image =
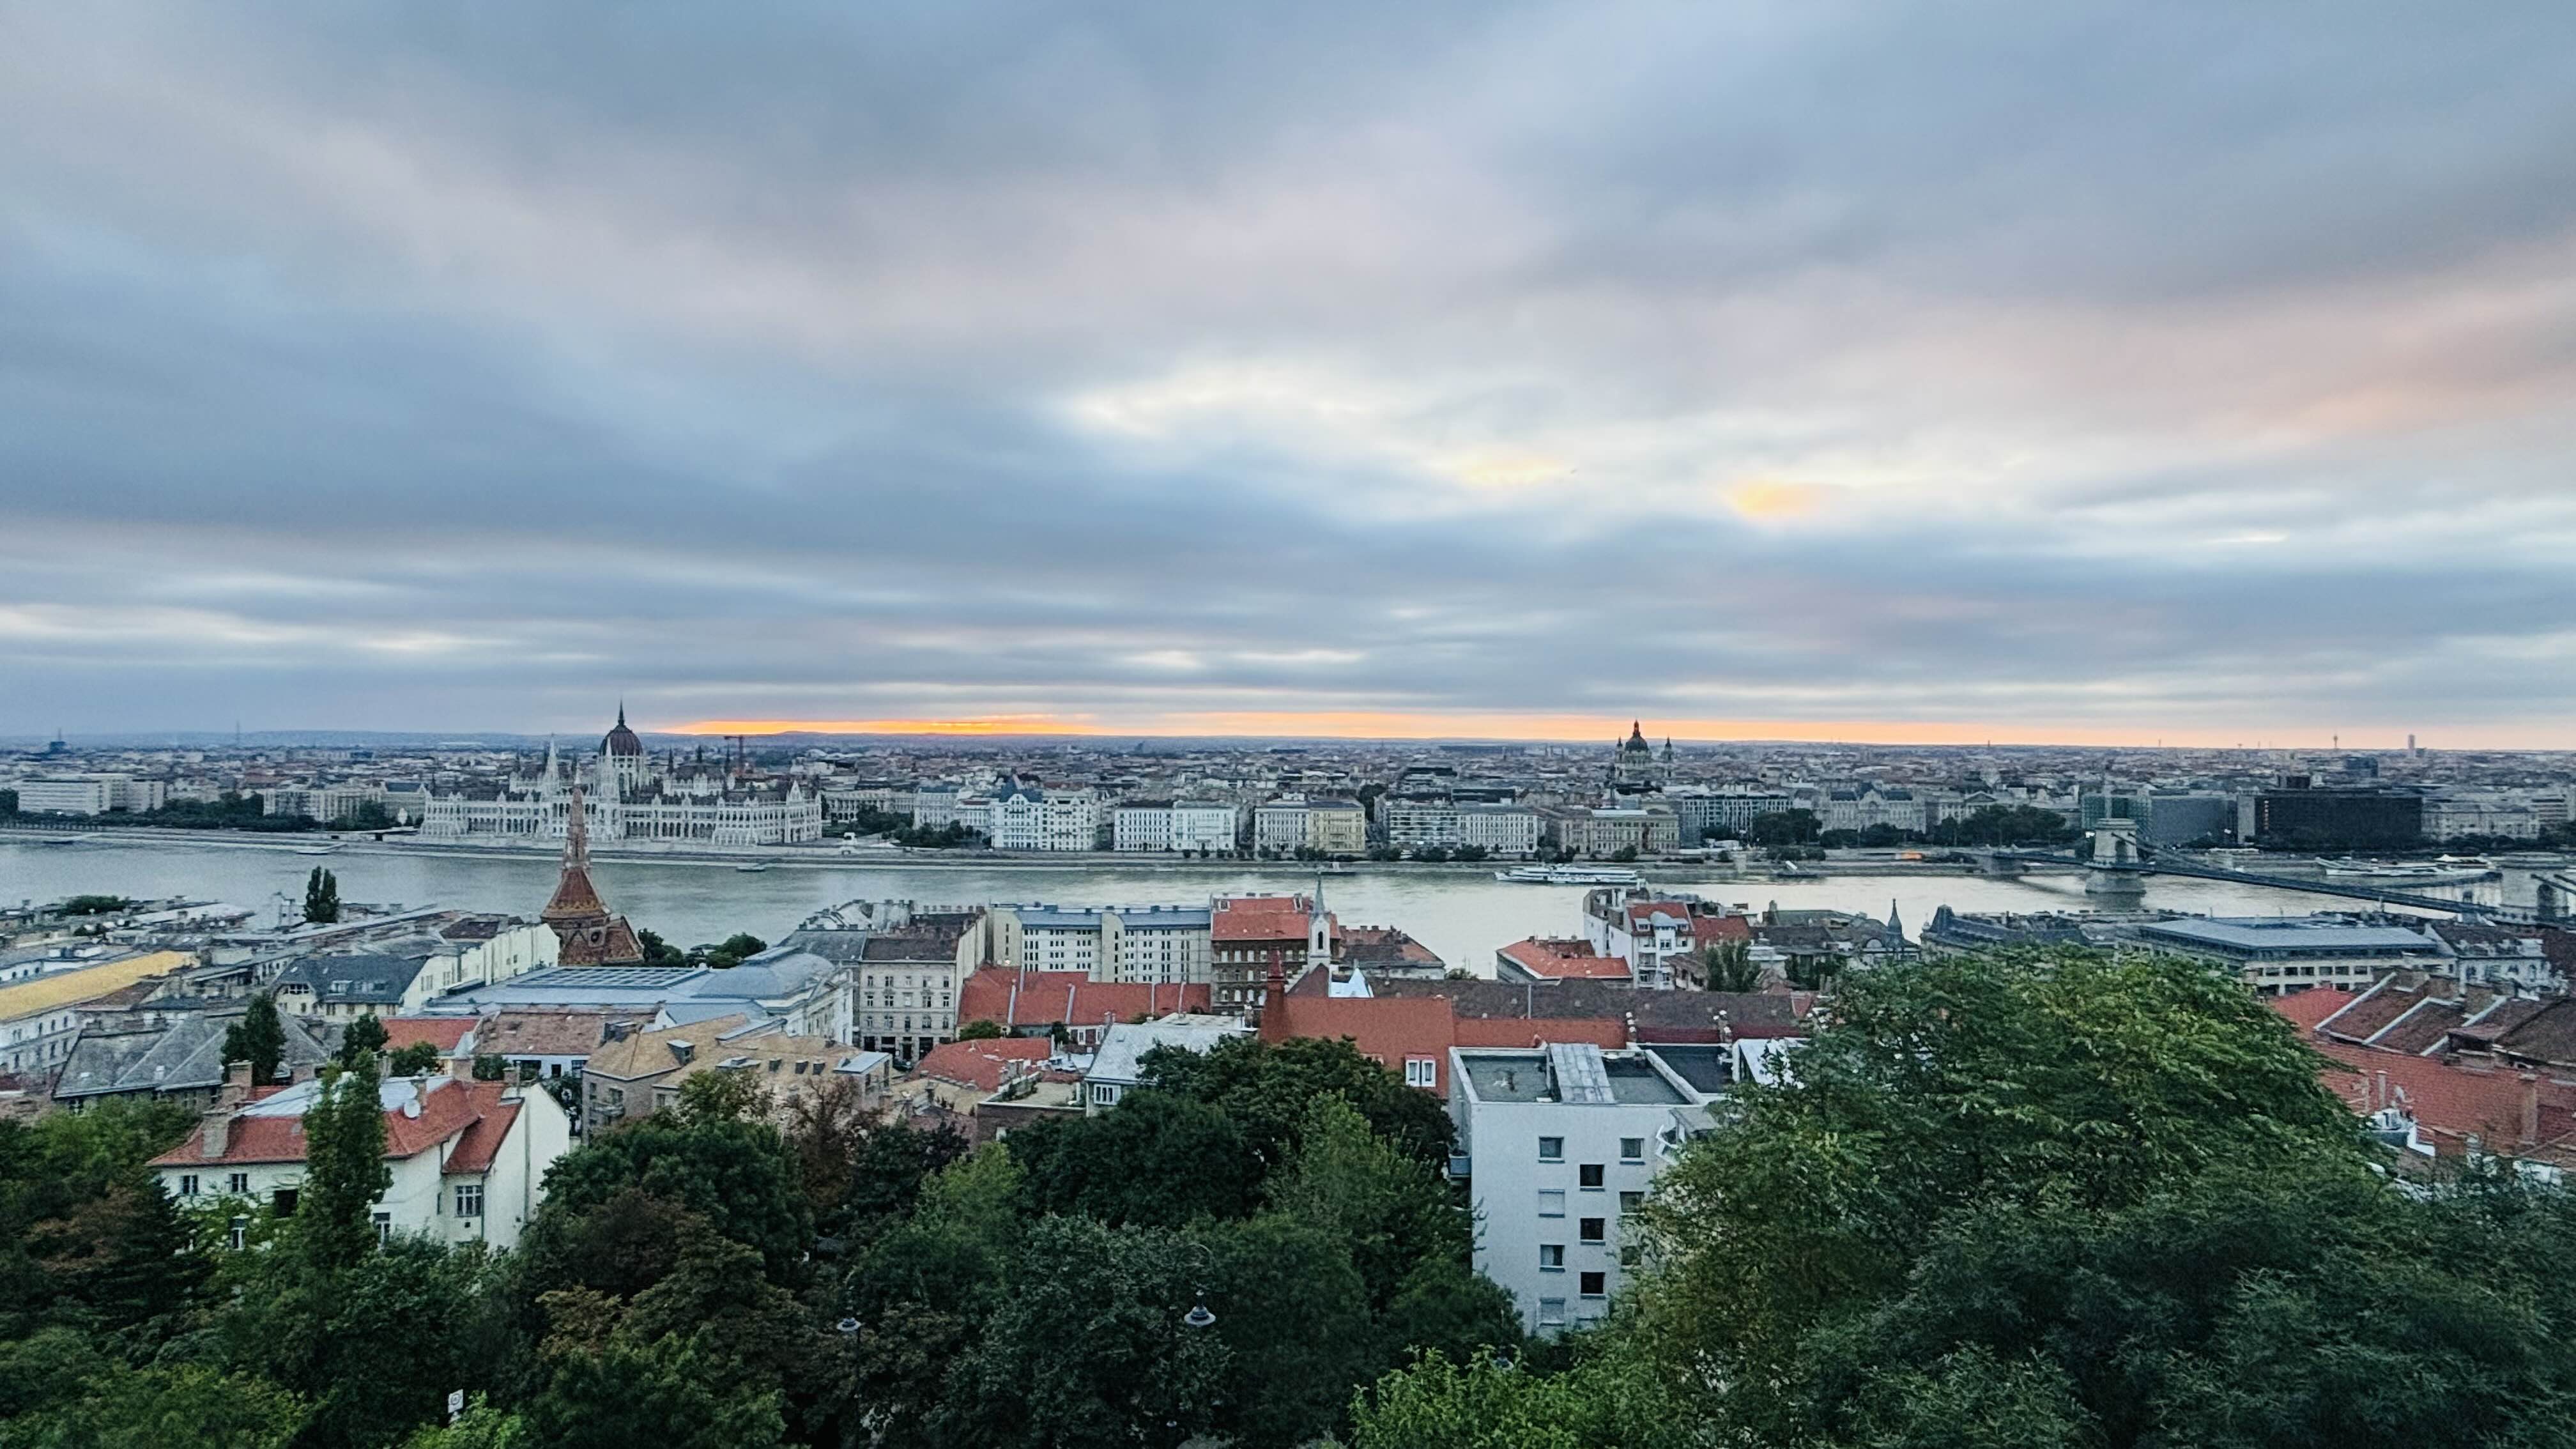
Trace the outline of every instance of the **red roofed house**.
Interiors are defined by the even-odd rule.
[[[1628,1045],[1624,1023],[1590,1018],[1488,1020],[1457,1017],[1451,998],[1436,996],[1335,997],[1290,992],[1271,1004],[1260,1021],[1260,1036],[1269,1043],[1298,1038],[1349,1039],[1357,1050],[1417,1086],[1447,1100],[1450,1047],[1457,1046],[1530,1046],[1558,1042],[1587,1042],[1610,1049]]]
[[[449,1242],[479,1241],[500,1248],[513,1247],[542,1198],[544,1173],[570,1146],[569,1117],[545,1089],[433,1076],[388,1079],[379,1085],[393,1183],[373,1207],[380,1234],[407,1233]],[[309,1081],[251,1096],[244,1066],[186,1139],[150,1162],[166,1193],[184,1207],[232,1200],[291,1214],[305,1176],[304,1114],[317,1103],[322,1083]]]
[[[1095,1047],[1109,1023],[1158,1018],[1169,1013],[1205,1013],[1211,1010],[1211,987],[1206,984],[1133,983],[1094,981],[1084,972],[1024,972],[1002,967],[986,967],[971,974],[958,991],[957,1020],[960,1026],[978,1020],[994,1021],[1012,1036],[1050,1036],[1060,1026],[1076,1044]]]
[[[1628,960],[1600,954],[1585,940],[1570,938],[1527,938],[1498,949],[1496,980],[1519,984],[1550,984],[1570,980],[1591,980],[1633,984],[1636,976]]]
[[[1211,976],[1216,1012],[1257,1019],[1262,1011],[1268,981],[1275,971],[1291,982],[1313,967],[1329,967],[1332,953],[1332,917],[1307,896],[1248,896],[1216,899],[1211,925]]]
[[[2458,1037],[2474,1035],[2460,1026],[2463,1001],[2424,989],[2424,982],[2393,974],[2360,993],[2322,987],[2265,998],[2327,1061],[2320,1066],[2320,1082],[2402,1150],[2425,1156],[2458,1157],[2474,1149],[2531,1164],[2554,1175],[2576,1164],[2576,1083],[2565,1072],[2517,1065],[2486,1054],[2451,1050]],[[2540,1002],[2495,996],[2466,1019],[2507,1015],[2503,1008],[2530,1009]]]

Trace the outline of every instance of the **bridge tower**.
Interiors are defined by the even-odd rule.
[[[2091,868],[2086,879],[2085,894],[2114,906],[2138,905],[2144,898],[2143,876],[2137,868],[2143,862],[2137,840],[2138,822],[2132,818],[2103,816],[2089,830]]]

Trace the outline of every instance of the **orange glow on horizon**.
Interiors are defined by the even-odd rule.
[[[1537,743],[1604,743],[1627,735],[1631,718],[1564,714],[1454,714],[1354,711],[1191,712],[1108,720],[1087,716],[1024,715],[950,719],[808,719],[710,720],[660,727],[658,733],[707,736],[788,734],[973,736],[1323,738],[1362,740],[1484,740]],[[1738,720],[1644,717],[1647,734],[1655,742],[1789,741],[1883,745],[2039,745],[2201,748],[2324,748],[2329,729],[2275,728],[2234,731],[2155,730],[2121,726],[1831,720]]]

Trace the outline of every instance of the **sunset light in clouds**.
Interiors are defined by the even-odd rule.
[[[1228,7],[647,7],[618,12],[615,43],[545,7],[134,4],[13,6],[0,71],[0,736],[191,727],[586,730],[621,696],[638,719],[710,732],[1344,735],[1598,740],[1636,717],[1678,738],[2241,743],[2332,738],[2576,746],[2576,5],[2442,7],[1444,4]]]

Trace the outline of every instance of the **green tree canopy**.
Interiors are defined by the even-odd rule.
[[[372,1056],[385,1050],[389,1039],[385,1027],[373,1013],[360,1016],[345,1027],[337,1058],[345,1066],[360,1056]]]
[[[306,887],[303,910],[304,918],[308,923],[324,924],[338,922],[341,912],[341,903],[335,874],[317,865],[310,873]]]
[[[271,994],[262,992],[250,996],[243,1018],[228,1027],[223,1047],[225,1063],[248,1063],[251,1069],[251,1081],[258,1085],[274,1084],[284,1056],[284,1031]]]

